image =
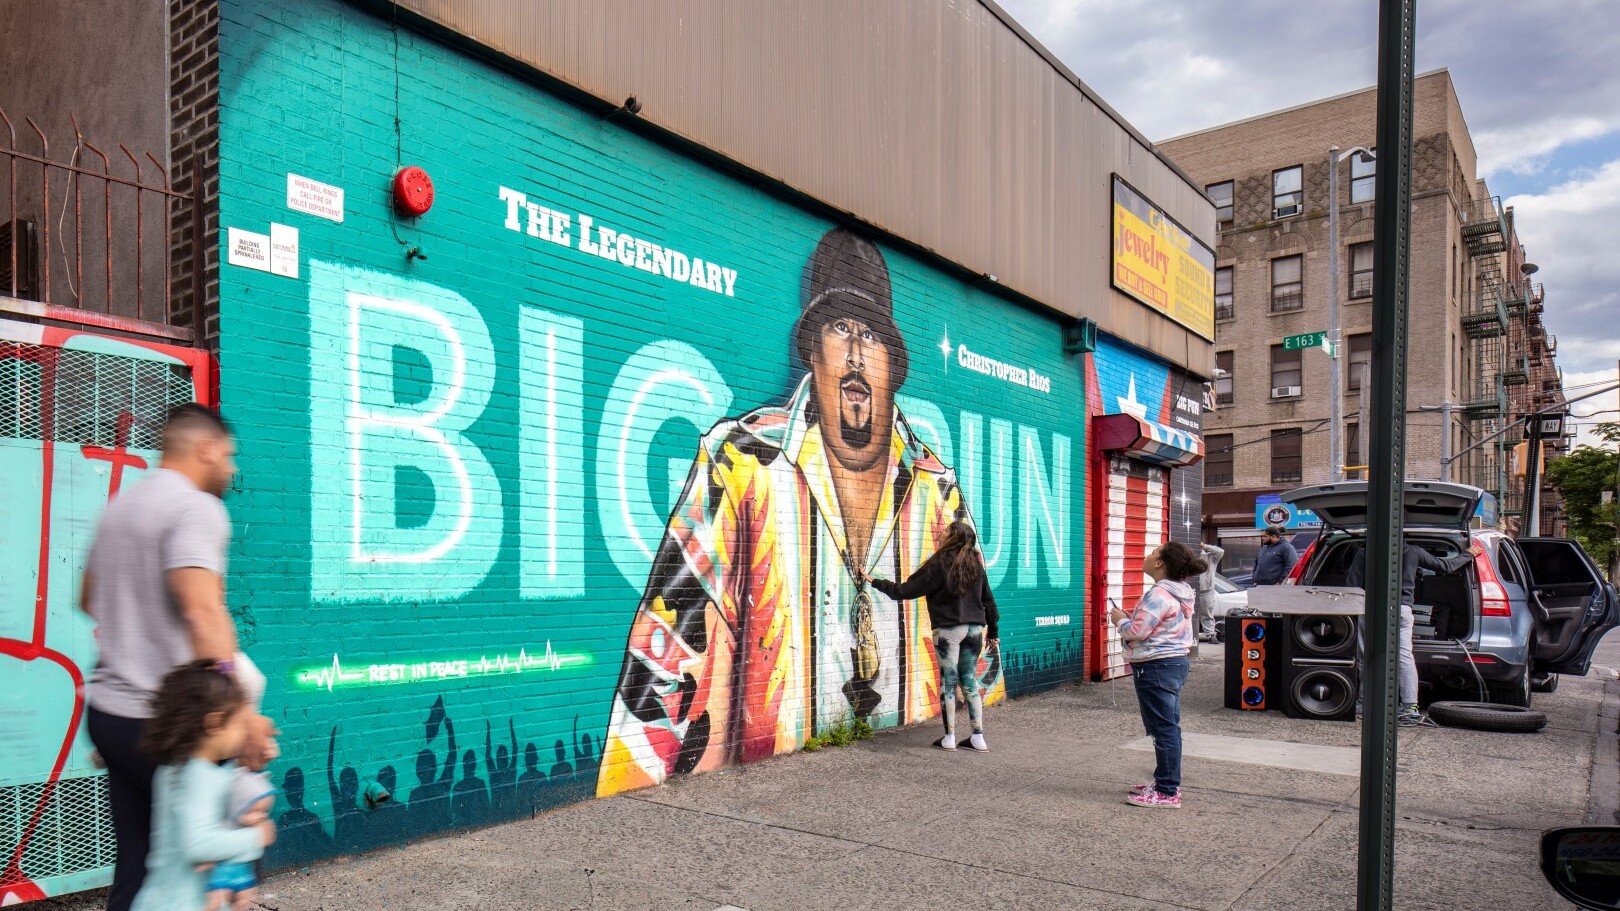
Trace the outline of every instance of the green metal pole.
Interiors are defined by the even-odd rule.
[[[1377,114],[1377,149],[1372,356],[1371,452],[1369,466],[1365,636],[1366,647],[1358,858],[1358,911],[1390,911],[1393,907],[1394,849],[1397,769],[1396,686],[1400,592],[1398,575],[1402,545],[1401,524],[1405,466],[1405,434],[1415,18],[1416,0],[1380,0]]]

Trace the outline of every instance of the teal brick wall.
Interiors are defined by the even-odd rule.
[[[796,748],[811,734],[860,716],[882,728],[938,715],[926,610],[862,592],[849,568],[903,576],[934,551],[953,517],[976,524],[1002,615],[1000,648],[978,662],[992,701],[1078,677],[1083,619],[1085,378],[1057,323],[884,242],[871,239],[409,30],[331,0],[226,0],[221,15],[221,404],[238,431],[243,473],[229,503],[237,527],[229,588],[247,648],[270,678],[266,709],[283,729],[280,863],[290,863],[520,814]],[[296,277],[229,262],[238,231],[270,236],[273,223],[297,231]],[[424,167],[437,189],[432,211],[417,220],[394,215],[389,185],[399,164]],[[289,174],[342,188],[341,222],[289,207]],[[395,800],[363,810],[366,786],[379,780]],[[808,308],[806,354],[799,358],[794,328]],[[865,526],[876,543],[856,553]]]

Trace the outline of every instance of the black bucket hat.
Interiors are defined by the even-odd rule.
[[[806,366],[810,365],[815,333],[828,321],[841,317],[853,318],[868,325],[889,350],[895,389],[904,383],[909,368],[909,355],[893,318],[892,297],[889,271],[881,252],[874,243],[841,226],[823,234],[809,261],[802,299],[802,311],[793,331],[793,342],[799,358]]]

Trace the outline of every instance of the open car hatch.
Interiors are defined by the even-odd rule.
[[[1467,485],[1433,481],[1407,481],[1405,485],[1402,524],[1405,529],[1442,529],[1466,532],[1483,496],[1483,490]],[[1326,527],[1348,531],[1364,530],[1368,523],[1368,482],[1352,481],[1296,488],[1281,495],[1281,501],[1314,512]]]

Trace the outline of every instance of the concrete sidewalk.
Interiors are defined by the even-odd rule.
[[[689,778],[658,789],[570,807],[535,819],[280,874],[265,884],[262,906],[280,911],[467,908],[492,909],[909,909],[913,908],[1343,910],[1354,906],[1358,785],[1354,761],[1360,725],[1289,720],[1274,712],[1247,714],[1222,709],[1221,657],[1209,649],[1196,663],[1183,706],[1190,747],[1182,811],[1148,811],[1124,804],[1127,787],[1151,776],[1152,754],[1141,750],[1142,730],[1130,681],[1070,687],[996,707],[986,717],[992,754],[944,753],[930,748],[934,726],[880,734],[875,741]],[[1397,906],[1404,910],[1565,908],[1541,879],[1535,856],[1541,830],[1598,816],[1611,823],[1620,797],[1613,728],[1620,688],[1608,667],[1620,665],[1620,640],[1604,645],[1592,677],[1564,680],[1559,692],[1535,700],[1552,721],[1540,735],[1509,735],[1436,728],[1402,730]]]

